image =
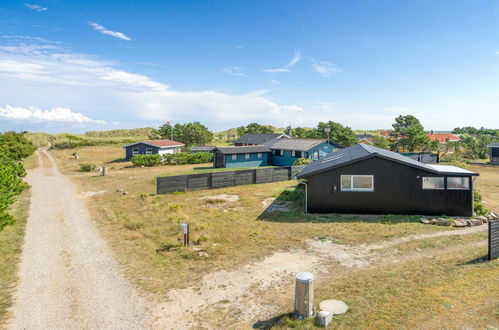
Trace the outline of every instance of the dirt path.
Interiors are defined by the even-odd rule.
[[[117,263],[105,242],[99,234],[90,216],[84,203],[78,195],[76,186],[60,172],[53,158],[44,148],[37,152],[39,167],[30,171],[27,180],[31,186],[31,204],[19,274],[20,280],[12,310],[13,318],[9,324],[9,328],[16,329],[137,329],[146,328],[149,322],[145,301],[137,295],[124,278]]]
[[[377,265],[423,257],[424,253],[396,257],[389,253],[382,254],[379,250],[388,248],[406,242],[447,236],[466,235],[486,230],[486,226],[468,228],[408,236],[380,243],[351,246],[335,244],[328,240],[323,241],[317,240],[307,242],[305,250],[294,250],[286,252],[278,252],[266,258],[260,262],[246,265],[240,269],[232,272],[223,271],[207,274],[197,286],[184,289],[171,290],[168,294],[170,300],[157,306],[154,311],[157,328],[166,329],[195,328],[201,326],[205,328],[216,328],[203,320],[214,318],[213,314],[223,315],[229,319],[237,319],[239,323],[248,326],[259,318],[273,316],[279,308],[278,304],[271,304],[279,292],[288,292],[292,288],[294,276],[298,271],[311,271],[316,274],[327,272],[328,266],[335,262],[340,267],[350,268],[354,271],[375,264]],[[485,242],[474,242],[468,245],[448,248],[436,253],[447,253],[463,248],[469,248],[483,245]],[[272,297],[263,298],[266,292]],[[267,292],[269,288],[272,293]]]

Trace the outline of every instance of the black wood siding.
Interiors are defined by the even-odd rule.
[[[133,150],[134,148],[138,148],[140,150],[138,150],[140,155],[144,155],[146,154],[146,150],[147,148],[151,148],[152,150],[152,154],[158,154],[159,148],[160,147],[157,147],[141,143],[137,143],[137,144],[130,146],[126,147],[126,160],[130,160],[132,158],[133,154]]]
[[[445,176],[431,173],[405,165],[380,158],[371,158],[366,160],[355,163],[312,176],[308,178],[308,211],[312,213],[348,213],[371,214],[411,214],[465,216],[471,216],[473,212],[473,181],[470,176],[470,190],[422,190],[422,176]],[[374,192],[341,192],[340,175],[374,175]],[[336,193],[332,193],[336,185]]]

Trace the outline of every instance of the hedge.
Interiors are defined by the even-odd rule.
[[[136,166],[143,166],[150,167],[159,165],[161,162],[161,156],[156,154],[154,155],[137,155],[132,157],[131,162]]]
[[[181,152],[180,153],[168,154],[163,154],[163,161],[167,164],[177,165],[190,164],[196,164],[209,163],[213,161],[213,153],[209,152],[189,153]]]

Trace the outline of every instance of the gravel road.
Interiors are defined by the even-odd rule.
[[[142,329],[151,327],[145,300],[138,296],[124,277],[111,251],[99,233],[84,203],[78,194],[76,186],[60,172],[53,158],[44,148],[37,152],[39,167],[30,171],[27,180],[31,186],[31,204],[19,274],[20,281],[15,296],[15,303],[11,311],[13,317],[8,326],[11,329]]]

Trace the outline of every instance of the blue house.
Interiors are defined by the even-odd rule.
[[[123,146],[126,151],[126,160],[129,161],[133,156],[140,155],[150,155],[157,154],[161,155],[169,153],[175,153],[180,152],[184,144],[182,143],[167,139],[161,140],[151,140],[141,141]]]
[[[264,145],[248,146],[226,147],[219,147],[214,150],[214,167],[218,168],[223,167],[239,167],[276,166],[291,166],[300,158],[308,158],[314,160],[320,159],[333,152],[344,148],[343,146],[335,142],[322,139],[311,139],[277,138],[266,142]]]

